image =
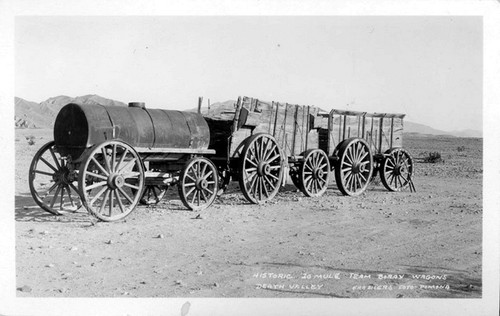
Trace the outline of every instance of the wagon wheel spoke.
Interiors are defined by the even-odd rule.
[[[185,195],[187,197],[189,197],[192,193],[196,191],[196,188],[194,187],[188,191]]]
[[[109,160],[108,156],[110,155],[108,153],[106,147],[102,147],[101,149],[102,157],[103,157],[105,170],[109,173],[112,172],[112,171]]]
[[[108,177],[107,177],[103,175],[91,172],[86,174],[88,175],[86,176],[97,178],[102,180],[106,180],[107,182]]]
[[[86,190],[90,190],[107,185],[107,181],[100,181],[102,182],[98,182],[93,184],[86,187]]]
[[[346,162],[348,161],[342,161],[342,165],[345,165],[349,167],[349,169],[352,169],[352,165],[354,164],[350,163]]]
[[[197,204],[195,204],[196,197],[198,193],[198,192],[199,191],[195,190],[193,195],[192,196],[191,201],[190,201],[193,206]]]
[[[50,203],[50,207],[53,208],[56,201],[61,188],[60,185],[57,185],[57,187],[56,192],[52,198]]]
[[[281,157],[281,156],[279,153],[277,154],[265,161],[265,162],[269,164],[277,159]]]
[[[249,190],[254,196],[256,192],[257,182],[259,178],[257,175],[256,175],[251,182]]]
[[[63,210],[64,198],[65,187],[64,185],[60,185],[61,191],[59,207],[60,210]]]
[[[120,194],[121,194],[119,190],[115,191],[116,200],[117,200],[119,208],[121,213],[125,213],[125,211],[126,211],[122,201],[121,202]]]
[[[254,166],[255,167],[257,167],[257,163],[247,157],[244,159],[246,159],[246,163],[247,162]]]
[[[56,165],[56,167],[58,170],[61,169],[61,164],[59,163],[59,159],[57,158],[55,154],[54,149],[52,146],[51,148],[49,148],[50,153],[52,158]]]
[[[206,191],[209,195],[210,196],[216,193],[215,192],[214,190],[209,190],[211,189],[207,188],[203,190]],[[209,199],[205,200],[208,201],[208,200]]]
[[[274,143],[268,142],[271,143],[271,147],[268,151],[263,160],[268,161],[270,156],[273,152],[276,152],[277,148],[277,147]]]
[[[104,169],[103,167],[97,160],[93,155],[91,159],[94,164],[99,170],[102,173],[107,177],[109,177],[109,172]]]
[[[104,199],[99,208],[99,212],[102,213],[106,205],[109,198],[110,192],[110,191],[107,187],[104,194]]]
[[[120,158],[116,164],[115,165],[114,172],[116,172],[121,169],[121,165],[122,165],[125,159],[129,152],[128,148],[125,148],[125,151],[121,154]]]
[[[55,167],[43,157],[39,157],[40,160],[42,161],[50,168],[55,172],[56,172],[59,170]]]
[[[100,198],[102,194],[104,194],[107,189],[108,189],[107,187],[103,187],[97,194],[93,196],[93,197],[90,201],[90,205],[92,205]]]
[[[33,172],[43,175],[51,176],[51,177],[55,175],[55,172],[52,173],[44,171],[38,170],[36,170]]]

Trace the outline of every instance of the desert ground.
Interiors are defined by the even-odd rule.
[[[16,160],[15,171],[16,284],[18,297],[226,297],[409,298],[476,298],[482,296],[482,139],[466,138],[407,136],[403,146],[416,158],[426,157],[430,152],[441,152],[444,163],[416,163],[414,178],[416,192],[389,192],[376,179],[364,194],[358,197],[343,197],[333,182],[323,197],[308,198],[291,185],[285,186],[271,202],[261,206],[247,203],[235,182],[209,209],[199,212],[188,211],[179,200],[176,188],[170,189],[166,197],[156,206],[140,206],[123,221],[109,223],[96,221],[83,209],[60,216],[54,216],[40,209],[31,198],[28,185],[29,164],[36,151],[53,137],[49,129],[17,129],[15,141]]]

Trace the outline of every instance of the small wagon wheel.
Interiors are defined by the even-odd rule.
[[[383,159],[380,170],[380,174],[383,185],[390,191],[400,191],[409,185],[413,171],[413,160],[410,154],[404,148],[394,148],[386,151],[387,156]]]
[[[214,164],[206,158],[202,157],[197,157],[189,160],[180,173],[178,188],[181,200],[185,206],[192,210],[199,211],[207,208],[213,203],[217,195],[218,189],[218,173]]]
[[[71,164],[68,164],[66,159],[63,159],[55,149],[55,142],[51,141],[40,148],[32,160],[29,171],[29,185],[32,196],[36,203],[44,210],[55,215],[61,215],[60,211],[75,211],[82,205],[77,187],[77,181],[78,175]]]
[[[339,189],[344,195],[355,196],[360,195],[367,187],[371,178],[373,170],[373,157],[368,144],[364,139],[358,138],[350,138],[343,141],[336,150],[338,158],[337,164],[335,168],[335,176],[337,185]]]
[[[300,189],[306,196],[313,197],[321,196],[327,189],[329,181],[330,169],[330,165],[328,157],[324,151],[319,149],[312,149],[304,152],[304,161],[300,167]]]
[[[164,185],[146,185],[144,189],[144,192],[140,201],[141,205],[149,205],[158,204],[164,196],[165,195],[168,188],[168,186]]]
[[[283,167],[281,151],[274,138],[268,134],[257,134],[252,136],[247,140],[244,148],[241,154],[241,162],[239,184],[242,191],[246,199],[251,202],[257,204],[261,204],[273,198],[279,190],[283,176]]]
[[[87,157],[80,167],[79,185],[84,203],[88,211],[93,215],[103,221],[114,221],[122,219],[131,213],[138,203],[142,195],[144,180],[144,169],[139,156],[135,150],[129,145],[121,141],[111,140],[113,141],[107,141],[96,146],[90,151]]]

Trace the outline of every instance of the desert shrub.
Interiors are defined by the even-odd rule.
[[[26,141],[27,139],[28,143],[30,146],[35,144],[35,137],[33,136],[26,136]]]
[[[427,156],[423,158],[423,162],[428,163],[436,163],[443,162],[445,161],[441,158],[441,154],[438,152],[429,152]]]
[[[466,151],[464,150],[466,149],[465,146],[459,146],[458,148],[457,146],[457,151],[460,152]]]

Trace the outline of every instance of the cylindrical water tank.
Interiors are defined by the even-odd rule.
[[[210,136],[209,128],[203,116],[197,113],[170,110],[154,109],[147,109],[138,103],[128,107],[93,105],[70,103],[62,108],[56,118],[54,129],[54,138],[57,149],[63,156],[71,155],[73,160],[77,160],[86,149],[106,140],[115,139],[124,141],[134,147],[154,148],[191,149],[207,149],[209,144]]]

